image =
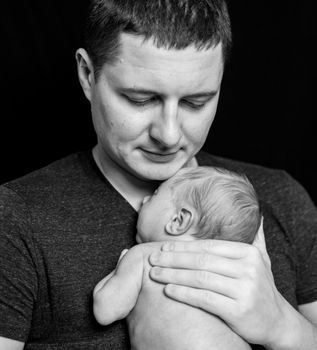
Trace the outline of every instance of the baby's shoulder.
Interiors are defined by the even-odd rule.
[[[129,255],[133,256],[137,258],[143,257],[141,258],[148,260],[149,255],[153,252],[158,251],[160,251],[162,246],[164,242],[148,242],[150,243],[145,243],[139,244],[134,246],[128,250]]]
[[[150,255],[155,252],[159,252],[161,249],[164,242],[151,242],[147,243],[144,243],[136,245],[129,249],[124,255],[125,265],[127,265],[132,266],[130,265],[138,266],[143,269],[143,273],[147,276],[151,267],[149,260]]]

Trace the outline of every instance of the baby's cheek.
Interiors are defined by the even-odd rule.
[[[146,237],[147,227],[146,222],[144,219],[144,210],[142,210],[139,215],[138,221],[137,224],[137,232],[136,239],[138,243],[143,243],[147,241]]]

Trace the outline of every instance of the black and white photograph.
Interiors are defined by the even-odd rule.
[[[2,79],[1,89],[0,150],[1,163],[0,180],[0,350],[108,350],[117,349],[148,350],[317,350],[317,168],[316,143],[317,19],[314,0],[264,1],[202,0],[71,0],[62,2],[22,0],[2,3],[0,12]]]

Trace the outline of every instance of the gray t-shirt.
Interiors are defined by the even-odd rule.
[[[121,251],[135,244],[134,238],[137,214],[129,204],[104,178],[95,164],[90,151],[77,153],[0,187],[0,335],[26,342],[26,349],[38,350],[51,349],[55,350],[129,349],[128,334],[124,320],[105,327],[98,325],[94,318],[92,310],[92,291],[97,282],[113,270]],[[277,288],[294,307],[317,300],[317,211],[306,193],[300,185],[284,172],[211,156],[201,152],[197,157],[199,165],[223,166],[229,169],[246,173],[257,191],[264,217],[264,227],[268,251],[272,261],[272,268]]]

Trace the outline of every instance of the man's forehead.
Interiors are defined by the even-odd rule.
[[[108,80],[113,82],[115,86],[128,89],[134,89],[140,91],[155,91],[161,94],[172,95],[191,95],[197,92],[205,92],[218,91],[221,82],[223,70],[221,43],[215,47],[203,50],[198,50],[193,46],[179,50],[173,49],[157,48],[151,39],[144,41],[143,37],[127,34],[122,34],[120,51],[115,64],[105,65],[105,73]]]
[[[194,44],[193,44],[183,49],[175,49],[162,47],[158,48],[155,43],[153,38],[145,39],[145,37],[131,34],[122,33],[120,37],[120,46],[119,61],[123,62],[127,60],[134,64],[143,63],[141,64],[162,63],[167,62],[171,63],[176,62],[180,65],[183,63],[188,63],[193,62],[199,67],[204,68],[216,63],[221,64],[223,63],[222,49],[222,45],[220,42],[218,45],[207,48],[197,49]]]

